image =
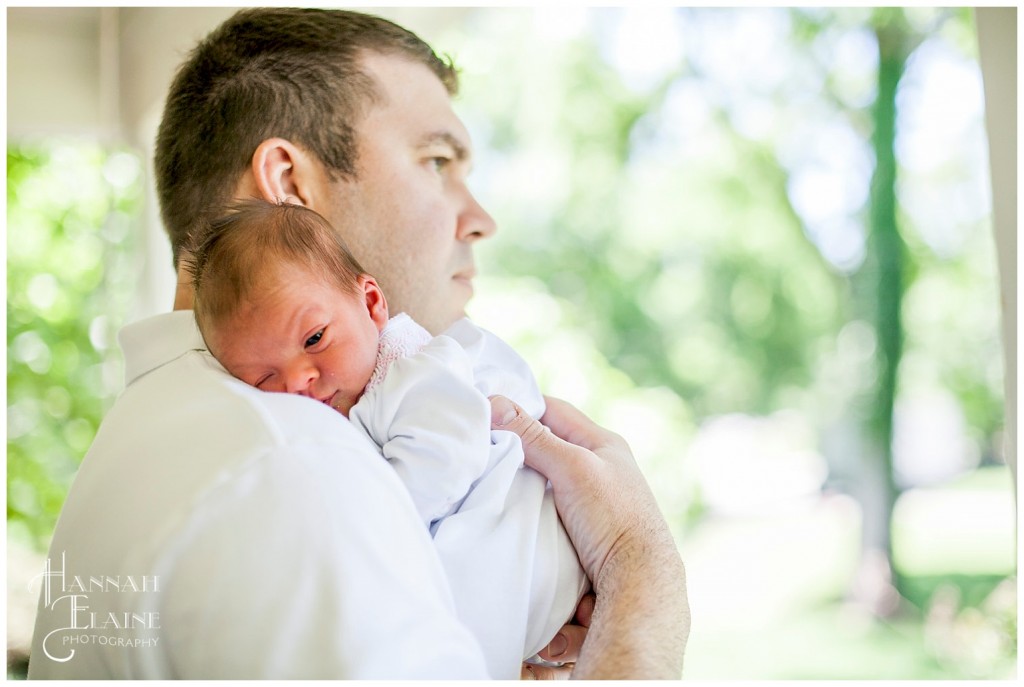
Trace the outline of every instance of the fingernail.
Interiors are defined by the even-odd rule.
[[[499,396],[491,397],[492,413],[492,426],[497,427],[504,427],[511,423],[517,417],[518,412],[514,404],[506,398]]]
[[[564,634],[560,633],[553,638],[548,647],[548,653],[551,658],[557,658],[563,654],[564,654],[568,646],[568,639]]]

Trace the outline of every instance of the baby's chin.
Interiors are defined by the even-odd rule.
[[[326,404],[333,409],[347,418],[348,418],[352,407],[355,405],[355,399],[349,399],[339,392],[336,393]]]

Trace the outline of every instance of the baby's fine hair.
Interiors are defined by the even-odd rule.
[[[187,262],[192,276],[195,316],[201,331],[234,314],[253,292],[280,278],[279,265],[288,263],[301,268],[346,293],[357,293],[359,275],[366,274],[330,223],[318,213],[304,206],[253,199],[233,202],[215,219],[205,222],[192,238]]]

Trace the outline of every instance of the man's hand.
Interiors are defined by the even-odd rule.
[[[542,426],[505,397],[492,397],[492,428],[513,431],[522,439],[527,464],[545,475],[552,483],[556,507],[596,593],[593,621],[583,645],[572,677],[614,679],[680,679],[683,654],[690,627],[684,567],[667,525],[624,439],[600,427],[567,402],[548,398]]]

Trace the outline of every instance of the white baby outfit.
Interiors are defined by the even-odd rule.
[[[363,396],[350,411],[349,420],[378,446],[409,490],[418,512],[431,533],[450,582],[459,617],[479,638],[492,676],[505,679],[518,679],[521,660],[534,655],[549,642],[573,612],[588,583],[555,510],[551,488],[544,476],[525,466],[521,442],[513,432],[490,430],[489,395],[502,394],[514,400],[531,416],[540,417],[546,406],[528,365],[506,343],[464,318],[435,338],[405,314],[392,318],[381,334],[376,368]]]

